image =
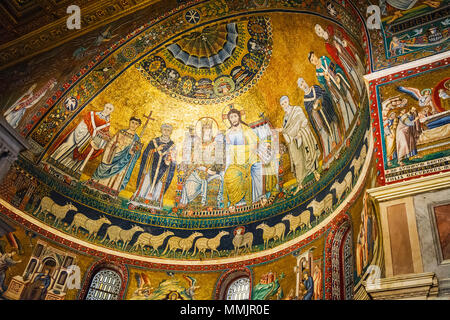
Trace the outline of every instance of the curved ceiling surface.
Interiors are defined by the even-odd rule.
[[[315,228],[343,202],[357,181],[368,150],[366,132],[369,126],[368,100],[362,78],[365,71],[365,51],[352,33],[359,27],[350,25],[344,29],[326,7],[304,8],[291,4],[283,9],[268,6],[248,11],[228,6],[224,13],[200,3],[183,9],[176,10],[117,42],[93,63],[83,68],[54,100],[53,108],[45,109],[27,137],[33,148],[19,161],[18,166],[33,177],[34,190],[21,209],[44,224],[63,233],[98,246],[139,256],[166,259],[216,259],[262,251],[302,237]],[[339,8],[342,17],[349,16],[348,9]],[[305,9],[320,12],[313,15]]]

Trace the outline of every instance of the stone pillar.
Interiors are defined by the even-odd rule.
[[[446,220],[442,222],[437,221],[438,214],[448,214],[450,206],[450,173],[446,172],[400,183],[367,190],[369,195],[376,205],[380,215],[384,268],[382,276],[367,278],[363,283],[366,291],[372,299],[410,300],[415,299],[450,299],[449,291],[450,276],[450,255],[442,246],[445,235],[440,234],[440,228],[447,231],[448,224]]]

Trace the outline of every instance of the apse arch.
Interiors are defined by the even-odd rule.
[[[217,22],[244,17],[249,17],[256,14],[273,13],[282,13],[301,14],[315,16],[337,25],[342,28],[346,27],[338,20],[320,13],[305,10],[291,9],[272,9],[268,9],[249,11],[239,13],[204,22],[187,29],[167,39],[150,49],[143,55],[138,57],[131,61],[127,61],[126,66],[105,83],[101,88],[80,106],[66,122],[71,123],[83,109],[87,106],[104,90],[128,69],[144,58],[159,50],[171,42],[196,29],[202,26],[206,26]],[[164,17],[153,24],[147,24],[145,28],[138,28],[133,33],[122,39],[116,44],[105,51],[105,54],[98,55],[86,66],[81,69],[69,82],[65,84],[57,94],[51,101],[51,105],[45,113],[41,114],[39,120],[29,127],[26,137],[29,137],[33,131],[37,128],[57,104],[61,104],[65,98],[71,98],[68,95],[75,85],[88,76],[94,69],[99,67],[106,59],[121,49],[123,50],[134,40],[140,35],[151,28],[165,21],[169,17]],[[52,144],[63,131],[64,127],[52,137],[51,141],[47,143],[40,155],[36,160],[37,162],[41,161]],[[363,23],[364,28],[366,32],[365,37],[365,41],[371,41],[367,34],[367,26]],[[196,3],[189,8],[196,7]]]
[[[233,260],[243,261],[264,256],[258,251],[265,251],[269,254],[286,249],[314,234],[332,220],[353,194],[353,188],[360,188],[360,179],[366,172],[362,167],[371,148],[371,143],[366,131],[370,127],[366,91],[361,99],[355,99],[359,103],[355,118],[344,131],[339,149],[336,153],[336,159],[320,161],[329,163],[319,178],[310,178],[300,192],[294,194],[292,177],[275,187],[264,195],[265,204],[254,202],[239,206],[232,212],[229,206],[201,207],[199,216],[191,215],[175,203],[181,188],[173,182],[170,203],[164,208],[153,209],[130,206],[134,185],[126,190],[127,195],[114,198],[90,188],[86,182],[89,177],[77,178],[46,161],[45,156],[50,156],[50,149],[59,147],[52,143],[67,136],[83,113],[89,123],[88,107],[104,98],[108,98],[108,90],[139,75],[136,65],[148,57],[196,31],[213,25],[245,22],[254,17],[266,16],[280,25],[278,37],[288,30],[285,17],[307,17],[309,38],[316,39],[311,27],[318,22],[341,28],[355,42],[356,36],[342,21],[327,14],[323,7],[313,12],[292,4],[292,7],[259,7],[244,11],[237,7],[222,15],[207,14],[198,24],[173,27],[159,38],[144,45],[145,35],[157,27],[159,31],[187,7],[182,7],[140,27],[114,44],[96,57],[57,92],[49,104],[54,108],[43,114],[28,136],[31,142],[36,136],[48,133],[51,139],[39,147],[34,144],[36,158],[21,158],[17,168],[24,168],[37,178],[40,192],[33,196],[33,204],[20,192],[16,193],[21,210],[32,215],[50,231],[57,230],[62,237],[73,238],[88,243],[90,247],[108,252],[120,252],[127,256],[154,262],[177,261],[189,260],[197,262],[203,260],[194,248],[200,246],[198,252],[216,254],[216,259],[207,260],[218,266],[223,259],[226,263]],[[262,96],[260,86],[263,81],[266,89],[269,82],[265,77],[270,71],[273,79],[278,80],[274,75],[280,66],[270,60],[268,70],[253,68],[260,77],[250,78],[253,87],[241,95],[210,106],[213,111],[219,104],[221,108],[230,102],[243,105],[242,110],[248,113],[251,123],[257,123],[251,130],[260,130],[260,122],[267,120],[270,124],[284,121],[272,109],[272,102],[277,100],[276,94],[283,94],[286,88],[282,87],[272,96]],[[263,222],[270,228],[284,226],[285,234],[292,224],[281,218],[289,214],[298,218],[301,214],[307,216],[305,225],[294,229],[292,233],[268,239],[269,248],[264,247],[266,232],[259,227]],[[166,230],[173,234],[156,243],[151,252],[138,252],[136,248],[154,238],[163,235]],[[246,50],[274,51],[270,43],[259,44],[248,41]],[[87,91],[73,111],[73,103],[64,106],[64,101],[79,93],[83,86]],[[233,253],[243,245],[237,230],[243,228],[247,238],[245,255]],[[308,75],[300,74],[312,84],[315,79],[314,67],[308,64],[308,69],[298,69]],[[305,50],[292,53],[292,48],[284,44],[277,54],[302,55]],[[256,33],[273,28],[273,24],[264,25],[260,20],[258,25],[248,33]],[[202,233],[192,239],[192,247],[185,249],[177,239],[188,239],[195,233]],[[290,89],[293,102],[303,103],[301,92]],[[52,214],[49,221],[42,217],[46,208],[61,208]],[[142,164],[143,152],[147,142],[142,139],[142,156],[136,164],[135,176],[139,176],[137,166]],[[161,89],[146,82],[148,92],[160,94]],[[220,44],[233,46],[238,44],[219,36]],[[162,96],[177,109],[176,101],[163,92]],[[299,65],[306,62],[306,55],[303,60],[293,58],[288,61]],[[199,8],[207,2],[197,2],[188,8]],[[127,108],[118,103],[118,112]],[[142,45],[138,51],[134,45],[140,41]],[[172,46],[170,54],[175,55],[176,48]],[[219,123],[223,113],[215,115]],[[260,120],[257,111],[261,111],[264,119]],[[224,58],[234,59],[232,52]],[[185,52],[189,52],[188,44],[184,43]],[[94,78],[94,73],[98,83],[88,82]],[[163,253],[174,251],[173,257]],[[321,43],[321,55],[326,55]],[[247,96],[252,106],[245,104]],[[187,63],[192,56],[181,60]],[[255,67],[248,59],[249,68]],[[122,130],[118,124],[113,130]],[[314,132],[313,137],[319,138],[319,134]],[[358,54],[362,53],[362,48],[358,47]],[[57,109],[66,113],[57,114]],[[215,53],[223,47],[217,46]]]

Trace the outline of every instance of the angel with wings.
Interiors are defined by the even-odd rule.
[[[424,107],[428,106],[432,107],[433,113],[437,113],[437,112],[432,100],[432,90],[430,89],[423,89],[421,92],[420,90],[416,88],[399,86],[397,89],[399,91],[407,94],[414,98],[415,100],[419,101],[419,105],[420,107]]]
[[[82,59],[88,55],[94,55],[104,43],[109,43],[113,39],[119,36],[116,32],[119,28],[131,22],[126,22],[116,26],[108,25],[104,30],[96,34],[91,35],[85,38],[79,40],[75,40],[74,44],[79,46],[73,53],[73,57],[78,60]],[[89,46],[85,47],[85,44],[89,42],[91,43]]]

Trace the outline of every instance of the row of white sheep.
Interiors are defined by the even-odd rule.
[[[122,243],[122,248],[126,248],[136,232],[142,232],[138,237],[130,250],[142,250],[147,246],[151,247],[152,252],[157,251],[162,246],[165,239],[169,237],[166,247],[162,254],[165,255],[175,254],[177,250],[181,250],[181,255],[186,255],[193,245],[196,237],[193,255],[197,253],[205,255],[208,250],[211,252],[211,257],[215,251],[219,255],[218,249],[222,237],[230,233],[226,231],[220,231],[217,236],[210,238],[205,238],[201,232],[195,232],[186,238],[182,238],[174,235],[172,231],[166,231],[161,234],[156,236],[144,231],[143,227],[135,226],[127,230],[115,225],[111,225],[111,221],[104,217],[94,220],[87,217],[81,213],[76,213],[71,224],[69,226],[69,231],[77,233],[81,227],[88,232],[88,239],[91,238],[95,239],[100,228],[105,224],[110,225],[100,242],[107,245],[117,244],[120,240]],[[41,212],[55,216],[55,224],[64,219],[67,213],[72,210],[76,211],[78,209],[70,203],[63,206],[55,204],[53,200],[48,197],[44,197],[34,214],[36,215]],[[283,240],[285,233],[285,227],[284,223],[279,223],[273,227],[269,227],[266,223],[262,223],[255,228],[263,230],[264,249],[266,248],[270,240]],[[244,247],[251,251],[253,244],[253,233],[247,232],[242,235],[238,234],[232,241],[236,254],[241,247]],[[308,210],[300,216],[303,218],[302,222],[310,225],[309,221],[310,217]],[[289,220],[291,223],[291,232],[294,225],[293,220]],[[289,216],[285,216],[282,220],[288,220]],[[304,216],[307,211],[308,216]]]
[[[221,231],[218,235],[213,238],[205,238],[201,232],[195,232],[186,238],[176,237],[172,231],[166,231],[159,235],[153,235],[147,232],[140,226],[134,226],[127,230],[115,225],[111,225],[111,221],[105,217],[101,217],[96,220],[90,219],[81,213],[76,213],[71,224],[69,226],[69,231],[77,233],[80,227],[88,232],[88,238],[96,239],[97,233],[104,224],[110,225],[100,242],[107,245],[117,244],[121,240],[123,249],[126,249],[136,232],[142,232],[138,237],[131,250],[142,250],[147,246],[151,247],[152,252],[158,251],[166,238],[170,237],[162,254],[165,255],[176,254],[177,250],[181,250],[181,255],[186,255],[193,245],[196,238],[193,254],[194,256],[197,252],[206,256],[206,252],[211,251],[211,257],[215,251],[219,254],[217,249],[220,245],[221,238],[229,233],[225,231]],[[328,193],[322,201],[312,200],[307,207],[313,211],[306,210],[297,216],[290,214],[286,215],[281,221],[289,221],[289,234],[304,226],[311,229],[311,212],[316,217],[316,221],[322,214],[331,212],[333,203],[332,193]],[[59,223],[66,215],[71,210],[77,211],[76,207],[70,203],[60,206],[54,203],[52,199],[44,197],[34,214],[36,215],[41,212],[55,216],[55,224]],[[264,248],[267,247],[270,241],[284,241],[286,226],[281,222],[270,228],[267,224],[262,223],[255,228],[263,231]],[[253,235],[250,231],[246,233],[235,235],[232,242],[235,254],[243,247],[251,252],[253,244]],[[350,171],[341,183],[336,181],[331,188],[331,190],[336,189],[336,195],[339,200],[344,191],[352,186],[352,176]]]
[[[182,251],[182,255],[186,254],[192,247],[195,238],[202,236],[201,232],[195,232],[186,238],[176,237],[172,231],[166,231],[159,235],[153,235],[147,232],[141,227],[136,225],[129,229],[125,230],[118,226],[112,224],[110,220],[103,216],[98,219],[94,220],[87,217],[81,213],[76,213],[71,223],[68,228],[68,231],[78,233],[80,227],[88,232],[88,239],[95,239],[100,228],[105,224],[110,225],[107,229],[105,234],[99,242],[110,245],[117,245],[120,240],[122,243],[122,248],[127,248],[135,233],[142,232],[138,237],[130,250],[143,250],[145,246],[151,247],[152,252],[157,251],[163,244],[164,240],[168,237],[173,236],[169,240],[163,254],[175,253],[178,249]],[[39,206],[33,213],[36,217],[39,213],[43,213],[46,220],[48,214],[55,217],[54,224],[57,226],[66,216],[69,211],[75,211],[79,210],[72,204],[68,203],[62,206],[56,204],[50,197],[44,197],[41,201]],[[215,252],[219,253],[217,249],[219,247],[221,238],[229,233],[225,231],[221,231],[215,238],[201,238],[197,239],[193,255],[197,252],[205,254],[207,250],[211,250],[211,256]]]
[[[364,146],[362,147],[358,158],[355,157],[352,161],[350,166],[354,168],[354,175],[356,176],[359,172],[366,159],[367,153],[367,147],[366,145],[362,145]]]

